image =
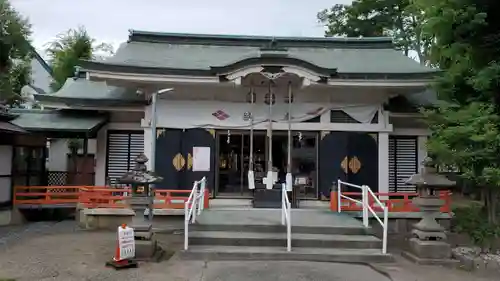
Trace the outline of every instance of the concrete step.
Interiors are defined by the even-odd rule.
[[[231,246],[211,246],[191,245],[187,251],[183,251],[179,253],[179,257],[186,260],[256,260],[279,261],[304,261],[327,262],[365,263],[386,263],[393,262],[393,257],[389,254],[382,254],[380,249],[341,249],[307,248],[292,248],[292,252],[287,252],[285,247],[253,247]]]
[[[191,245],[210,245],[233,246],[251,246],[286,247],[286,232],[276,233],[257,232],[215,231],[193,231],[189,233],[189,241]],[[328,234],[312,234],[296,233],[292,232],[292,247],[327,248],[340,248],[363,249],[381,249],[382,245],[381,240],[376,237],[369,235],[350,235]]]
[[[278,224],[273,225],[243,224],[231,224],[197,223],[189,226],[190,231],[213,231],[236,232],[246,232],[269,233],[286,233],[286,227]],[[371,228],[365,228],[361,226],[302,226],[292,225],[292,233],[313,234],[327,234],[350,235],[368,235],[372,234]]]

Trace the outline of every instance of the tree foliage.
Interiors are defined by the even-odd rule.
[[[412,3],[412,0],[354,0],[351,5],[340,4],[334,5],[331,9],[326,9],[318,13],[318,21],[326,26],[326,36],[370,37],[379,36],[390,36],[394,38],[396,46],[408,56],[412,50],[417,54],[417,58],[422,65],[428,62],[428,54],[431,41],[422,31],[422,24],[424,21],[424,16],[420,8]]]
[[[416,0],[416,4],[420,6],[426,17],[423,27],[427,36],[434,39],[430,54],[431,62],[443,69],[443,75],[436,81],[435,86],[440,99],[445,103],[439,107],[425,112],[432,134],[428,142],[429,152],[434,155],[438,162],[445,165],[454,165],[460,169],[463,177],[467,178],[483,191],[490,223],[496,223],[497,204],[500,182],[500,103],[499,95],[500,89],[500,65],[498,61],[500,53],[498,30],[500,22],[496,17],[496,9],[494,1],[452,0]]]
[[[18,12],[14,10],[8,0],[0,0],[0,100],[9,104],[17,104],[21,102],[21,88],[31,82],[30,73],[31,69],[30,65],[32,54],[32,49],[29,42],[29,37],[31,33],[31,27],[27,20],[21,16]]]
[[[95,39],[90,36],[83,26],[76,29],[71,29],[58,35],[56,39],[52,42],[50,42],[46,51],[50,58],[50,63],[53,70],[53,77],[54,79],[51,85],[52,90],[55,91],[59,90],[64,84],[67,78],[75,76],[75,68],[80,60],[86,60],[93,59],[95,54],[100,51],[107,53],[112,53],[113,49],[111,45],[103,43],[97,44]]]

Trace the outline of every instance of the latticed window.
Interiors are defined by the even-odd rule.
[[[417,172],[418,166],[417,137],[409,136],[390,136],[389,141],[389,192],[416,192],[416,187],[412,185],[408,185],[404,182]]]
[[[117,185],[118,183],[118,179],[122,177],[126,172],[133,168],[135,158],[144,151],[144,138],[143,131],[108,131],[107,150],[107,157],[106,176],[108,184]]]

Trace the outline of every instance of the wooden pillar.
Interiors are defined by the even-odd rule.
[[[86,174],[84,175],[83,173],[87,173],[86,166],[87,168],[88,154],[88,134],[85,134],[85,136],[83,142],[83,160],[82,165],[83,167],[81,168],[82,174],[83,175],[80,175],[81,178],[86,180],[87,179],[87,175]]]
[[[208,209],[209,207],[210,194],[208,188],[207,188],[203,191],[205,192],[204,196],[204,200],[203,205],[204,203],[204,208]]]

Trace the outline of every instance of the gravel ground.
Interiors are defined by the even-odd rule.
[[[423,266],[412,263],[398,255],[395,255],[396,263],[384,265],[375,265],[379,267],[390,274],[394,281],[435,281],[439,280],[460,281],[498,281],[499,279],[498,274],[487,276],[458,269],[453,269],[440,266]]]
[[[47,222],[34,223],[24,226],[19,226],[4,228],[0,228],[0,239],[2,246],[0,250],[0,278],[13,278],[17,281],[54,280],[66,281],[81,280],[149,280],[153,281],[160,280],[164,281],[173,280],[177,281],[184,280],[189,280],[195,275],[199,273],[204,266],[204,262],[179,262],[175,259],[156,264],[141,264],[138,270],[130,270],[116,271],[104,266],[105,262],[111,260],[116,240],[115,234],[110,232],[91,232],[78,230],[75,223],[71,221],[65,221],[57,223]],[[166,247],[173,249],[180,247],[182,240],[182,235],[159,234],[158,238],[159,242]],[[175,274],[169,268],[175,264]]]
[[[325,263],[285,262],[223,262],[179,261],[175,256],[171,259],[160,263],[140,264],[138,269],[118,271],[104,267],[105,262],[111,259],[116,241],[115,234],[110,232],[93,232],[78,230],[74,221],[64,221],[59,223],[42,222],[21,226],[0,228],[0,278],[13,278],[17,281],[25,280],[30,281],[46,280],[63,281],[92,281],[96,280],[109,281],[127,280],[154,281],[245,281],[249,280],[270,281],[286,280],[291,281],[304,281],[315,280],[342,281],[387,280],[367,267],[357,265]],[[489,278],[476,276],[467,272],[437,267],[414,265],[398,257],[397,264],[385,265],[396,279],[393,281],[431,281],[442,280],[465,281],[485,281],[498,280],[498,276]],[[180,250],[184,236],[176,234],[158,234],[159,243],[166,249]]]

